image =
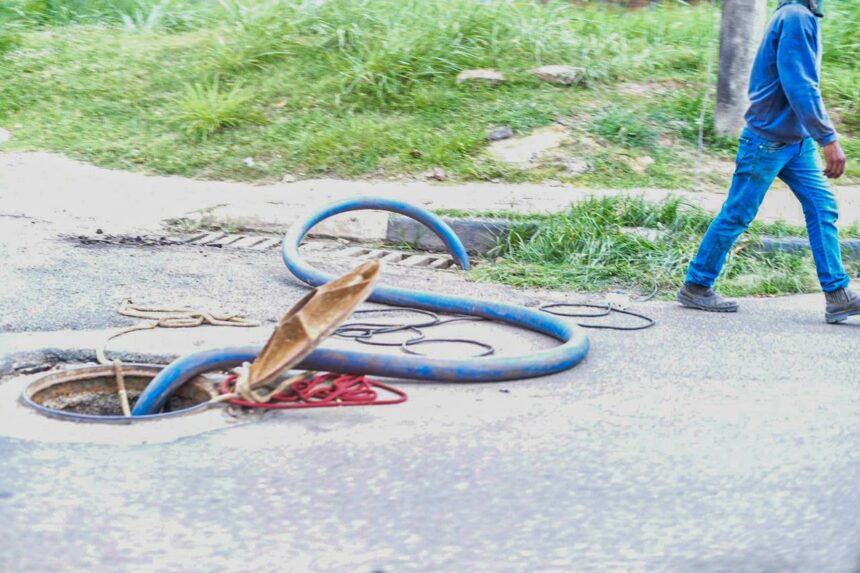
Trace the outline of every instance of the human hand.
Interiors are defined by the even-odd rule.
[[[846,156],[837,140],[823,147],[823,150],[826,161],[826,166],[823,172],[826,177],[832,179],[837,179],[843,175],[847,160]]]

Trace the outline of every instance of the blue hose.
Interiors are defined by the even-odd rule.
[[[504,357],[499,356],[450,360],[318,347],[295,368],[305,370],[355,373],[405,379],[457,382],[490,382],[543,376],[572,368],[584,359],[589,349],[589,338],[576,324],[537,310],[506,303],[377,285],[368,300],[373,302],[445,313],[471,315],[498,321],[553,337],[563,343],[552,349],[537,351],[525,356]],[[452,229],[438,217],[423,209],[400,201],[378,198],[355,198],[332,204],[293,225],[284,237],[281,254],[287,267],[298,279],[312,286],[322,285],[335,277],[312,267],[301,258],[298,248],[309,230],[320,222],[334,215],[352,210],[377,209],[399,213],[422,222],[442,240],[461,269],[469,269],[468,256],[461,242]],[[256,346],[215,349],[191,354],[177,359],[158,374],[142,393],[132,412],[135,417],[160,412],[173,393],[187,381],[202,373],[233,367],[254,360],[262,348]]]

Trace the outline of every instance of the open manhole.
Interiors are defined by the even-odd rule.
[[[212,398],[217,395],[212,381],[203,376],[198,376],[182,386],[171,398],[161,413],[144,416],[127,417],[123,415],[113,365],[77,368],[47,375],[30,384],[22,394],[22,402],[46,415],[80,421],[94,422],[123,423],[187,414],[205,409]],[[132,409],[139,396],[148,384],[163,367],[125,363],[123,367],[123,376],[130,405]]]

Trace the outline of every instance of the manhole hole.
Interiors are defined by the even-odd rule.
[[[22,402],[46,415],[80,421],[96,422],[121,423],[187,414],[205,409],[210,401],[216,394],[213,382],[201,375],[184,385],[170,400],[162,413],[131,418],[122,415],[113,365],[77,368],[48,375],[40,378],[28,386],[22,395]],[[123,366],[124,382],[132,409],[142,391],[162,368],[158,366],[127,364]]]

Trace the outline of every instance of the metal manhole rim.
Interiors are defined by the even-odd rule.
[[[129,417],[121,415],[109,415],[103,416],[64,411],[44,406],[32,399],[36,393],[51,387],[50,382],[58,383],[79,381],[74,379],[62,380],[62,375],[90,373],[95,377],[96,373],[104,371],[101,375],[108,375],[107,369],[113,370],[113,366],[82,366],[41,376],[28,384],[18,397],[21,403],[43,415],[54,418],[77,422],[115,424],[130,425],[137,422],[144,422],[175,418],[200,412],[207,409],[212,405],[212,401],[205,401],[190,407],[169,412]],[[138,363],[125,363],[123,367],[139,371],[143,370],[154,377],[164,366]],[[207,380],[206,376],[200,375],[196,379]],[[53,380],[60,377],[59,381]]]

